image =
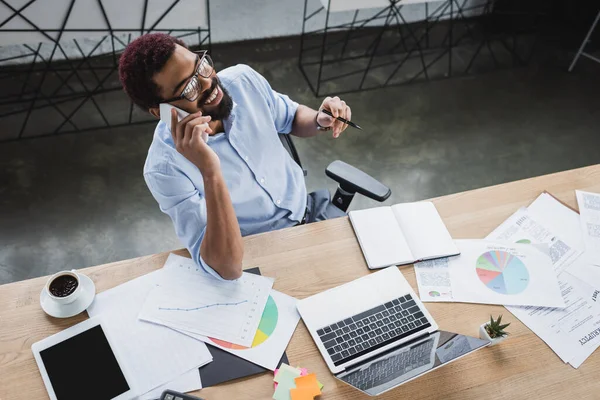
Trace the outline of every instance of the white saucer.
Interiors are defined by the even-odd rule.
[[[40,303],[43,310],[49,315],[56,318],[68,318],[76,315],[87,309],[91,304],[95,296],[95,284],[90,278],[83,274],[79,274],[83,290],[78,299],[68,304],[59,304],[49,297],[44,287],[41,292],[40,297]]]

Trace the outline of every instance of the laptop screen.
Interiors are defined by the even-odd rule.
[[[370,395],[378,395],[401,384],[457,359],[488,344],[489,342],[476,338],[444,331],[437,331],[422,339],[404,344],[337,375],[339,379]]]

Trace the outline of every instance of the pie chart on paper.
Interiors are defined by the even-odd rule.
[[[476,272],[479,278],[484,285],[491,290],[497,293],[505,295],[512,295],[521,293],[527,288],[530,279],[528,271],[525,265],[520,258],[504,251],[495,250],[483,253],[476,261]]]
[[[251,348],[253,348],[258,346],[267,340],[274,331],[278,320],[278,311],[277,306],[272,296],[269,296],[253,341]],[[208,338],[214,343],[225,348],[236,350],[245,350],[250,348],[213,338]]]

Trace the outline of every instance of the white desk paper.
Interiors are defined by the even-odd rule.
[[[551,196],[544,193],[526,209],[519,210],[487,237],[518,242],[523,236],[530,240],[532,244],[544,242],[555,246],[552,259],[557,271],[566,271],[559,274],[559,280],[562,293],[566,305],[564,309],[537,307],[505,307],[550,346],[561,359],[576,368],[600,345],[600,335],[596,334],[600,325],[600,308],[593,300],[594,289],[569,273],[584,260],[582,251],[577,250],[584,248],[579,229],[579,215],[563,205]],[[559,239],[555,233],[561,234]]]
[[[558,307],[564,307],[564,302],[559,289],[558,281],[549,256],[535,247],[524,244],[485,240],[455,240],[462,255],[448,258],[453,300],[459,302],[469,302],[506,305],[528,305]]]
[[[205,344],[165,327],[138,320],[138,315],[149,291],[160,281],[164,271],[158,270],[98,294],[88,310],[90,316],[102,314],[107,326],[113,337],[119,352],[130,368],[134,381],[133,387],[139,388],[142,395],[149,391],[175,379],[190,370],[206,364],[213,359]]]
[[[166,264],[177,263],[182,268],[186,268],[191,272],[179,279],[171,275],[177,281],[165,280],[150,291],[139,315],[139,319],[176,329],[215,338],[246,347],[251,346],[272,288],[273,280],[262,276],[245,273],[237,281],[223,281],[201,272],[197,272],[198,268],[191,259],[170,254]]]
[[[431,260],[415,263],[414,267],[420,298],[423,302],[450,302],[455,301],[452,296],[452,290],[449,271],[448,258]]]
[[[300,318],[296,307],[297,299],[274,290],[271,291],[262,315],[251,346],[247,347],[181,330],[180,332],[211,345],[271,370],[275,369],[292,337]],[[171,254],[163,269],[165,273],[161,282],[165,286],[178,286],[180,281],[187,282],[199,273],[194,265],[189,263],[187,259]]]
[[[600,267],[600,194],[581,191],[577,190],[576,193],[580,215],[580,224],[583,238],[585,245],[586,256],[589,262]]]
[[[154,400],[159,399],[163,391],[170,389],[181,393],[185,393],[200,390],[202,387],[199,371],[196,367],[175,379],[162,385],[139,397],[135,400]]]
[[[256,364],[273,371],[277,368],[279,362],[289,343],[299,321],[300,316],[296,308],[296,299],[280,292],[272,290],[251,347],[246,347],[237,345],[217,339],[182,331],[181,332]]]

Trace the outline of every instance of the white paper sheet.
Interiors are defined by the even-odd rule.
[[[453,301],[507,305],[530,305],[556,307],[564,307],[564,303],[559,287],[558,281],[549,256],[535,247],[524,244],[485,240],[455,240],[456,244],[461,252],[460,256],[452,257],[448,259]]]
[[[448,258],[441,258],[443,259],[432,260],[415,263],[414,267],[420,298],[423,302],[450,302],[454,301],[452,295],[452,290],[449,271]]]
[[[559,236],[534,219],[528,209],[521,208],[502,224],[486,237],[489,239],[504,241],[513,243],[532,244],[544,244],[548,245],[551,260],[557,275],[566,269],[576,259],[581,256],[582,252],[569,244]]]
[[[600,267],[600,194],[576,190],[576,195],[578,203],[580,215],[580,223],[583,239],[585,246],[586,256],[589,262]]]
[[[296,308],[296,299],[282,293],[272,290],[252,345],[251,347],[245,348],[204,336],[188,332],[182,331],[181,332],[256,364],[271,370],[275,370],[295,330],[300,318],[300,316]]]
[[[273,279],[245,272],[237,281],[222,281],[199,271],[191,259],[170,254],[166,264],[178,264],[181,269],[190,271],[184,277],[173,277],[176,281],[164,280],[150,291],[139,315],[139,319],[169,327],[176,330],[181,330],[215,338],[246,347],[251,346],[273,285]]]
[[[551,231],[556,233],[573,248],[581,252],[585,250],[579,222],[579,214],[562,204],[550,194],[546,193],[541,193],[526,209],[530,216],[537,221],[543,222],[544,227]]]
[[[247,348],[204,336],[181,330],[185,334],[212,345],[266,368],[274,370],[282,356],[292,336],[299,321],[300,316],[296,308],[297,299],[272,289],[251,346]],[[171,256],[163,268],[165,272],[162,283],[171,286],[176,286],[182,281],[188,281],[191,275],[197,274],[195,268],[191,268],[185,260],[181,260],[176,256]]]
[[[505,307],[550,346],[564,362],[568,362],[576,368],[600,345],[600,337],[592,337],[600,323],[600,308],[594,300],[595,289],[571,274],[574,268],[584,260],[583,253],[577,249],[584,249],[579,228],[578,214],[563,205],[547,193],[543,193],[526,210],[520,210],[497,228],[488,238],[518,241],[523,237],[530,238],[532,244],[543,242],[551,244],[563,242],[554,251],[553,262],[557,271],[567,271],[559,274],[561,289],[566,305],[564,309],[537,307]],[[525,218],[529,220],[525,223],[517,224]],[[555,232],[560,234],[560,239],[556,238]],[[566,246],[573,250],[565,251]]]
[[[202,387],[199,371],[196,367],[180,376],[172,381],[150,391],[143,395],[138,397],[137,400],[154,400],[159,398],[163,391],[170,389],[181,393],[185,393],[200,390]]]
[[[133,386],[139,389],[141,395],[155,388],[173,380],[190,370],[206,364],[213,359],[205,344],[165,327],[141,321],[137,317],[148,293],[162,278],[163,273],[161,269],[97,294],[92,304],[87,310],[90,317],[102,314],[107,326],[114,338],[116,349],[126,361],[134,380]]]

